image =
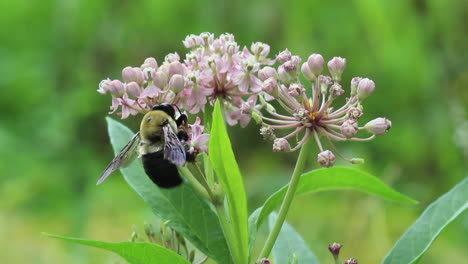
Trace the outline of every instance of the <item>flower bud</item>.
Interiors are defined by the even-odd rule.
[[[176,74],[183,75],[184,73],[184,67],[179,61],[175,61],[175,62],[170,63],[169,68],[169,77],[174,75]]]
[[[173,92],[177,93],[181,92],[184,88],[184,78],[183,76],[179,74],[176,74],[172,76],[169,82],[169,90],[170,88]]]
[[[320,152],[317,157],[317,160],[320,165],[328,168],[333,166],[336,160],[336,158],[334,154],[330,151],[329,150],[325,150],[325,151]]]
[[[272,263],[268,260],[270,259],[264,258],[260,260],[260,264],[270,264]]]
[[[321,74],[323,69],[324,59],[322,55],[315,53],[311,55],[310,55],[307,61],[309,68],[315,76],[319,76]]]
[[[365,125],[364,127],[368,132],[372,133],[376,136],[385,134],[391,127],[391,121],[385,118],[377,118],[373,120],[372,120]]]
[[[361,80],[360,81],[357,88],[357,95],[360,100],[362,100],[369,96],[374,90],[375,88],[375,82],[367,78],[365,78]]]
[[[146,68],[151,68],[157,70],[158,66],[158,64],[155,58],[151,57],[150,57],[146,59],[145,60],[143,64],[142,64],[140,68],[143,70]]]
[[[358,120],[361,116],[362,118],[363,113],[362,109],[359,107],[353,107],[349,109],[347,114],[348,118],[354,120]]]
[[[275,78],[277,74],[276,70],[273,68],[269,66],[262,68],[258,73],[258,77],[263,81],[264,81],[269,78]]]
[[[340,251],[340,250],[342,247],[342,245],[338,243],[331,243],[333,244],[329,244],[328,247],[329,250],[332,254],[335,259],[337,259],[339,255]]]
[[[134,97],[138,97],[142,91],[138,83],[134,82],[131,82],[126,84],[126,91],[129,96]]]
[[[270,77],[264,81],[262,89],[267,93],[273,95],[273,96],[279,92],[277,92],[278,88],[278,84],[276,79],[272,77]]]
[[[138,82],[136,83],[142,84],[144,80],[144,76],[142,71],[140,68],[134,67],[125,67],[122,71],[122,76],[125,81],[125,82],[129,83],[130,82]]]
[[[351,258],[347,260],[346,259],[345,264],[358,264],[358,262],[355,258]]]
[[[331,86],[330,90],[330,94],[334,97],[337,97],[344,93],[344,90],[343,90],[341,85],[337,83],[335,83]]]
[[[353,79],[352,77],[351,84],[351,96],[352,96],[356,95],[357,91],[357,90],[359,83],[362,79],[361,77],[354,77]]]
[[[168,77],[165,73],[161,71],[157,71],[153,80],[154,85],[160,88],[164,88],[167,85],[168,81]]]
[[[270,51],[270,46],[264,43],[260,42],[256,42],[251,45],[251,49],[253,53],[256,57],[261,58],[263,59],[267,57]]]
[[[353,137],[358,133],[359,129],[357,121],[348,119],[347,121],[346,119],[340,127],[340,130],[343,135],[344,136],[349,139]]]
[[[341,79],[341,75],[343,72],[346,66],[346,59],[344,58],[339,57],[335,57],[327,63],[328,67],[328,68],[334,80],[339,82]]]
[[[276,60],[282,63],[284,63],[289,60],[291,59],[291,55],[292,55],[290,51],[287,49],[285,49],[285,50],[278,54],[276,58]]]
[[[278,152],[282,152],[291,150],[290,149],[290,145],[288,141],[286,139],[282,138],[276,138],[273,143],[273,151]]]
[[[120,97],[125,93],[125,89],[124,85],[121,81],[117,80],[112,80],[114,81],[110,81],[107,87],[108,87],[108,91],[114,96],[116,97]]]
[[[291,81],[292,77],[286,70],[284,66],[282,64],[278,69],[278,76],[280,81],[284,83],[289,83]]]
[[[365,162],[365,160],[361,158],[351,158],[350,161],[352,164],[364,164]]]
[[[312,71],[311,71],[309,66],[307,62],[304,62],[301,67],[301,71],[304,76],[308,81],[312,81],[316,80],[316,77]]]

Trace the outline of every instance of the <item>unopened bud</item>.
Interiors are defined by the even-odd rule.
[[[304,62],[301,67],[301,71],[304,76],[308,81],[312,81],[316,80],[316,76],[314,74],[311,70],[307,62]]]
[[[361,116],[362,118],[363,113],[362,109],[359,107],[353,107],[349,109],[347,114],[349,118],[353,120],[358,120]]]
[[[289,60],[291,59],[291,55],[292,55],[290,51],[287,49],[285,49],[285,50],[278,54],[276,58],[276,60],[282,63],[284,63]]]
[[[126,84],[126,91],[129,96],[134,97],[138,97],[142,91],[138,83],[134,82],[131,82]]]
[[[320,165],[328,168],[333,166],[336,160],[336,158],[334,154],[330,151],[329,150],[325,150],[325,151],[320,152],[317,157],[317,160]]]
[[[377,136],[385,134],[391,127],[392,124],[391,121],[385,118],[376,118],[376,119],[369,121],[364,127],[368,132],[372,133]]]
[[[184,78],[183,76],[179,74],[176,74],[172,76],[169,82],[169,88],[176,93],[177,93],[181,92],[184,88]]]
[[[348,119],[347,121],[346,119],[340,127],[340,130],[343,135],[344,136],[349,139],[353,137],[358,133],[359,129],[357,121]]]
[[[276,138],[273,143],[273,151],[278,152],[282,152],[291,150],[290,149],[290,145],[288,141],[286,139],[282,138]]]
[[[108,83],[108,90],[112,95],[116,97],[120,97],[125,93],[125,89],[124,85],[121,81],[117,80],[113,80]]]
[[[334,57],[333,59],[328,62],[328,68],[334,80],[338,82],[341,80],[341,76],[346,66],[346,59],[344,58],[338,57]]]
[[[324,59],[322,55],[320,54],[315,53],[311,55],[310,55],[307,61],[309,68],[315,76],[319,76],[322,72],[323,71]]]
[[[264,258],[260,260],[260,264],[269,264],[272,263],[268,260],[270,259]]]
[[[351,96],[352,96],[356,95],[359,83],[362,79],[361,77],[354,77],[353,79],[352,77],[351,84]]]
[[[162,89],[163,88],[167,85],[168,81],[168,76],[162,71],[157,71],[153,80],[154,85]]]
[[[365,160],[361,158],[351,158],[350,161],[352,164],[364,164],[365,162]]]
[[[278,69],[278,72],[279,80],[284,83],[289,83],[292,79],[292,77],[288,72],[282,64]]]
[[[130,82],[138,82],[136,83],[142,84],[144,80],[144,76],[142,71],[140,68],[134,67],[125,67],[122,71],[122,76],[125,81],[125,82],[129,83]]]
[[[329,244],[328,247],[329,250],[335,259],[337,259],[339,256],[340,250],[342,247],[342,245],[338,243],[331,243],[333,244]]]
[[[171,63],[170,62],[169,69],[169,76],[172,76],[176,74],[183,75],[184,73],[184,67],[179,61],[175,61]]]
[[[267,66],[263,68],[258,72],[258,77],[263,81],[267,80],[269,78],[276,78],[277,73],[275,69],[269,66]]]
[[[158,64],[155,58],[151,57],[150,57],[146,59],[145,60],[143,64],[142,64],[140,68],[143,70],[144,69],[149,67],[150,68],[157,70],[158,66]]]
[[[277,81],[275,78],[271,77],[264,81],[262,89],[267,93],[273,96],[275,96],[278,92],[277,93],[278,87]]]
[[[357,259],[353,258],[351,258],[347,260],[346,259],[345,264],[358,264],[358,263]]]
[[[344,92],[344,90],[343,90],[341,85],[338,83],[334,83],[330,88],[330,93],[333,97],[337,97],[343,94]]]
[[[357,90],[357,95],[360,100],[362,100],[369,96],[374,90],[375,88],[375,82],[367,78],[363,78],[365,79],[360,80]]]

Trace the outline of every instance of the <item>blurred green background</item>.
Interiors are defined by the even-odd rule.
[[[412,0],[379,1],[373,0],[339,1],[177,1],[123,1],[113,0],[37,1],[0,1],[0,92],[0,263],[124,263],[115,255],[96,249],[70,244],[41,236],[43,232],[110,241],[121,241],[129,238],[134,224],[141,230],[144,222],[156,221],[147,207],[118,174],[101,186],[94,186],[100,174],[113,156],[104,120],[110,104],[110,97],[97,94],[98,83],[105,78],[121,78],[120,72],[126,65],[139,66],[146,57],[153,56],[160,62],[168,52],[186,53],[181,42],[187,34],[209,31],[217,34],[231,32],[242,46],[258,41],[270,44],[273,55],[286,48],[306,59],[309,54],[319,52],[327,59],[337,56],[347,57],[348,65],[343,78],[347,82],[354,76],[368,77],[376,81],[377,89],[365,103],[366,110],[365,121],[383,115],[393,120],[393,129],[386,135],[366,144],[356,143],[340,144],[340,149],[349,156],[364,157],[367,162],[361,168],[379,177],[398,190],[420,201],[418,206],[399,205],[351,191],[329,192],[296,198],[288,220],[302,235],[323,263],[332,263],[326,245],[335,241],[345,245],[342,251],[343,258],[355,257],[362,263],[378,263],[406,228],[410,226],[428,204],[447,191],[465,176],[468,151],[467,91],[468,79],[468,28],[465,23],[468,12],[466,1]],[[247,129],[231,128],[232,141],[245,179],[251,211],[261,205],[269,194],[287,182],[297,154],[272,153],[270,144],[261,141],[256,125],[251,124]],[[468,215],[464,214],[443,232],[421,263],[457,263],[468,258]],[[135,116],[123,122],[135,130],[139,121]],[[308,168],[317,167],[312,158]]]

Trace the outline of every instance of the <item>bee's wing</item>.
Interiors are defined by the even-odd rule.
[[[169,161],[175,165],[179,166],[183,166],[185,164],[186,160],[186,155],[184,146],[182,144],[175,133],[169,125],[167,125],[163,127],[163,132],[165,141],[164,146],[164,158]]]
[[[136,158],[137,154],[137,148],[140,142],[140,132],[137,132],[132,138],[125,146],[110,163],[104,171],[101,176],[97,183],[97,185],[101,184],[111,173],[120,168],[126,167]]]

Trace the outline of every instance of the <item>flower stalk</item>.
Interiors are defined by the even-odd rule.
[[[300,180],[300,177],[304,170],[305,164],[309,155],[311,146],[313,141],[308,139],[302,146],[299,155],[290,181],[288,187],[285,197],[281,205],[279,212],[278,217],[266,241],[258,259],[264,258],[268,258],[274,245],[277,238],[285,220],[291,204],[295,195],[296,190]]]

